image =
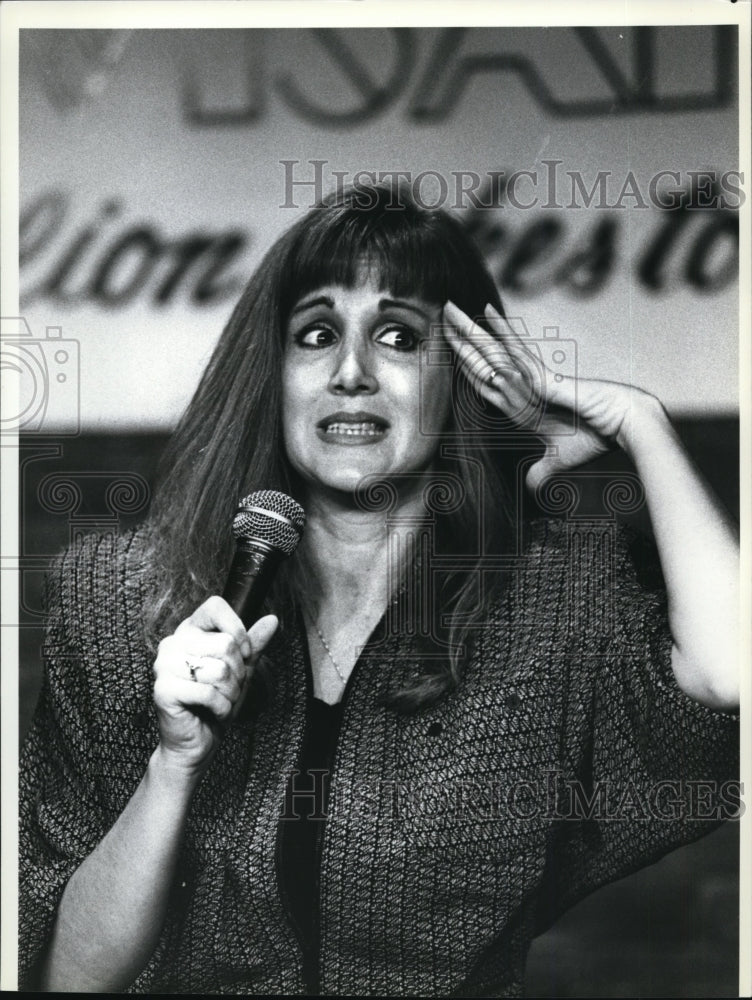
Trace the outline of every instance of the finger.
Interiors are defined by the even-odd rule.
[[[232,718],[234,718],[238,716],[243,706],[251,688],[251,683],[254,673],[254,668],[257,657],[253,655],[248,663],[245,675],[239,689],[239,693],[233,704]]]
[[[484,314],[494,333],[501,340],[509,354],[519,365],[529,370],[532,365],[536,372],[540,363],[523,339],[506,319],[490,303],[485,306]]]
[[[189,660],[186,668],[189,674],[189,679],[194,682],[211,685],[226,697],[234,704],[238,698],[248,670],[244,665],[242,674],[238,674],[225,661],[209,657],[203,657],[197,660]]]
[[[176,631],[173,644],[168,644],[168,649],[176,662],[176,667],[181,667],[188,658],[197,659],[209,657],[225,661],[237,675],[241,675],[244,664],[244,657],[238,644],[232,636],[222,632],[206,632],[187,624]],[[250,646],[246,636],[245,641]]]
[[[485,363],[485,369],[470,351],[464,351],[463,357],[467,364],[472,359],[477,362],[474,366],[474,373],[488,386],[502,393],[506,406],[496,397],[492,401],[507,411],[517,411],[535,403],[543,385],[543,374],[535,358],[526,348],[514,353],[508,349],[506,340],[496,337],[471,320],[466,314],[449,301],[445,307],[446,318],[454,322],[461,334],[459,342],[473,346]],[[494,311],[496,322],[504,323],[499,314]]]
[[[220,722],[228,718],[232,711],[232,702],[212,685],[194,682],[177,676],[163,675],[155,680],[154,691],[155,702],[168,712],[178,710],[201,708],[207,710]]]
[[[509,377],[509,368],[491,371],[486,360],[476,348],[461,337],[449,327],[445,327],[444,331],[446,338],[459,356],[463,373],[481,397],[504,413],[506,417],[519,427],[526,427],[538,421],[542,397],[539,374],[534,380],[521,377],[519,371],[514,368],[514,377]]]
[[[279,623],[277,616],[273,614],[269,614],[258,620],[248,631],[247,636],[251,649],[250,658],[253,663],[271,640],[277,630]]]
[[[512,355],[519,359],[526,358],[529,370],[533,371],[542,398],[545,398],[547,404],[562,405],[572,409],[576,404],[576,380],[554,372],[546,366],[540,358],[535,356],[519,334],[514,329],[489,303],[485,309],[485,315],[493,329],[504,341]]]
[[[495,333],[503,343],[523,380],[528,382],[534,396],[540,397],[541,402],[549,397],[549,386],[552,374],[540,358],[517,332],[510,323],[496,311],[492,305],[488,304],[485,308],[485,316]]]
[[[244,656],[251,655],[245,628],[240,618],[225,600],[216,594],[206,600],[182,625],[189,624],[203,631],[209,632],[213,631],[224,632],[233,637]]]
[[[474,322],[460,309],[449,300],[444,307],[444,314],[449,323],[455,327],[461,336],[461,340],[472,345],[486,362],[490,371],[508,370],[510,372],[516,371],[516,367],[506,348],[505,344]]]
[[[252,651],[247,663],[245,676],[241,685],[240,694],[234,705],[232,714],[233,718],[238,716],[248,693],[255,663],[274,635],[279,625],[278,618],[271,613],[258,620],[248,631],[248,638],[251,645]]]
[[[445,337],[457,355],[464,375],[477,391],[481,391],[490,386],[489,380],[494,370],[476,348],[458,335],[453,329],[447,327],[444,331]]]
[[[506,367],[491,367],[486,358],[471,344],[459,336],[449,328],[445,328],[445,336],[459,357],[463,372],[477,392],[487,401],[511,415],[519,412],[531,404],[532,387],[520,377],[516,369],[511,372],[508,362]],[[509,374],[514,374],[515,378],[509,378]]]
[[[247,666],[234,639],[224,633],[207,633],[186,624],[186,627],[161,641],[154,665],[155,674],[167,673],[185,678],[194,675],[204,664],[217,663],[222,664],[242,684]]]

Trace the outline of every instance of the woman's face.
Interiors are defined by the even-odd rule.
[[[398,299],[378,287],[377,276],[365,269],[362,281],[352,288],[336,285],[320,288],[301,298],[293,307],[287,324],[283,373],[283,430],[288,459],[309,486],[353,492],[365,476],[392,477],[429,469],[450,411],[451,367],[420,362],[431,336],[431,327],[440,321],[441,307],[412,297]]]

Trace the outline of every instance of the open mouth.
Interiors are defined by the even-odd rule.
[[[317,424],[317,433],[325,440],[356,443],[374,442],[384,437],[387,432],[389,426],[387,422],[373,414],[361,412],[353,413],[339,412],[326,417]]]
[[[336,422],[326,426],[325,431],[327,435],[341,434],[354,435],[366,435],[371,436],[383,433],[384,427],[372,422],[365,422],[354,424],[342,422]]]

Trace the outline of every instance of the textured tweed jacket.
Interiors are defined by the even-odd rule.
[[[531,938],[582,896],[701,835],[734,810],[737,763],[736,721],[685,698],[672,679],[664,594],[643,587],[625,536],[612,525],[537,521],[492,619],[479,631],[460,686],[440,702],[406,717],[383,705],[383,694],[406,680],[420,663],[421,642],[394,629],[395,604],[362,655],[348,686],[334,768],[320,872],[321,992],[334,995],[519,995]],[[140,633],[148,572],[137,535],[88,539],[66,553],[57,572],[46,643],[44,688],[21,762],[20,944],[22,988],[29,985],[66,881],[121,813],[144,773],[158,733],[151,695],[152,663]],[[296,763],[303,732],[307,682],[305,637],[291,626],[274,640],[272,686],[262,713],[233,724],[193,800],[164,929],[153,956],[129,992],[302,993],[301,951],[278,885],[280,814],[286,777]]]

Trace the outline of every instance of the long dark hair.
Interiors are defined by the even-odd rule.
[[[295,496],[300,487],[286,459],[281,430],[281,379],[286,321],[294,304],[306,293],[332,283],[354,288],[365,260],[379,271],[382,288],[397,296],[414,295],[441,305],[449,298],[472,317],[480,317],[487,302],[502,312],[500,296],[478,250],[458,220],[443,211],[420,208],[406,191],[383,186],[341,190],[310,210],[274,243],[249,281],[233,311],[192,400],[176,429],[163,459],[163,471],[149,519],[150,563],[156,575],[154,598],[146,612],[147,634],[153,646],[211,593],[220,592],[234,551],[230,527],[238,498],[257,489],[278,489]],[[462,484],[462,503],[445,503],[446,513],[438,517],[441,535],[456,553],[473,553],[474,565],[445,573],[434,599],[454,609],[457,625],[448,627],[449,654],[442,657],[411,686],[395,693],[392,704],[399,710],[410,710],[435,700],[458,682],[474,624],[487,614],[489,601],[499,599],[493,588],[479,596],[473,584],[479,564],[488,554],[502,552],[514,534],[514,515],[504,469],[490,447],[494,434],[503,434],[510,426],[484,406],[455,366],[453,386],[456,405],[448,437],[438,454],[438,484]],[[293,608],[302,598],[300,574],[290,571],[280,574],[271,601],[275,611]]]

